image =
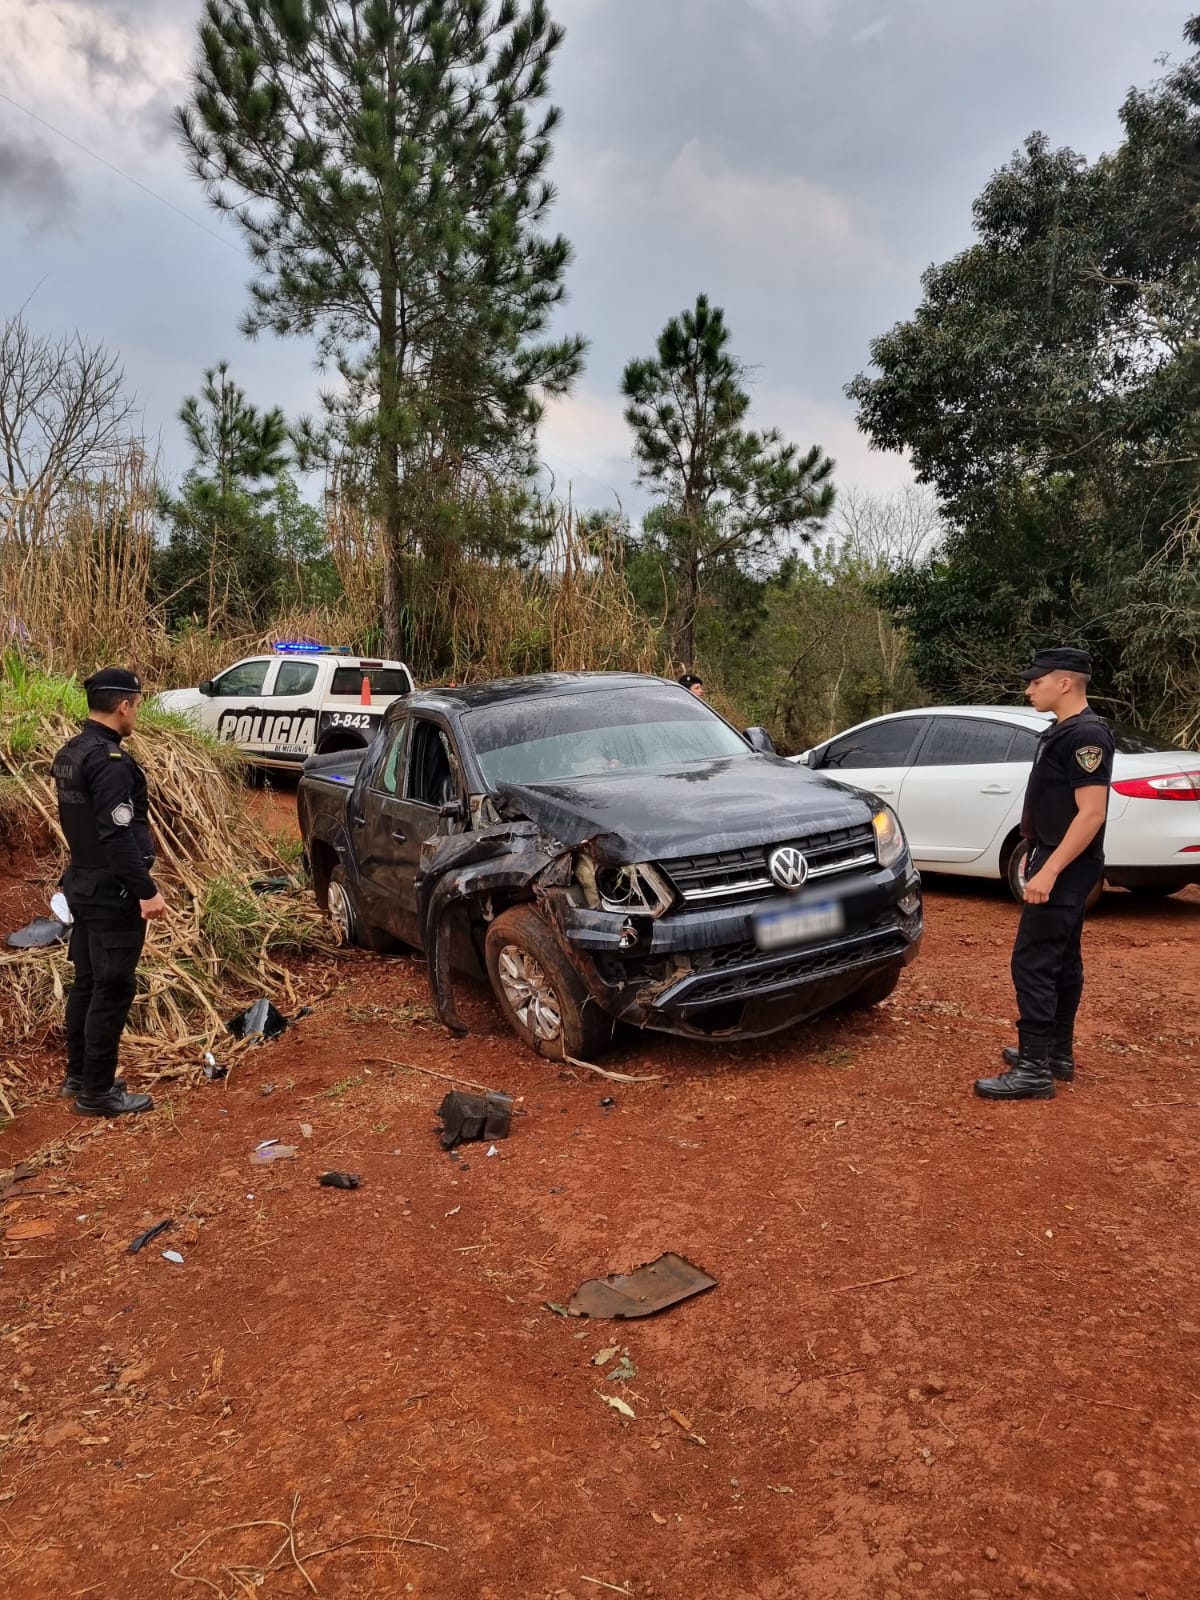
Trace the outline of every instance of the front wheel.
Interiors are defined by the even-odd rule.
[[[330,918],[337,929],[343,943],[377,953],[388,953],[396,948],[396,941],[384,930],[371,923],[362,915],[358,899],[348,881],[343,867],[339,864],[333,868],[327,891],[327,907]]]
[[[491,985],[508,1024],[529,1047],[542,1056],[559,1061],[572,1056],[586,1061],[606,1048],[612,1039],[613,1022],[598,1006],[559,947],[549,926],[531,905],[517,905],[492,921],[485,938],[485,961]]]

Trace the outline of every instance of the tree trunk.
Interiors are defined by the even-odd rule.
[[[385,653],[399,660],[405,648],[408,585],[405,564],[406,549],[403,489],[400,476],[399,431],[400,379],[397,348],[398,336],[395,277],[388,266],[381,273],[381,314],[379,346],[378,488],[383,555],[383,641]]]

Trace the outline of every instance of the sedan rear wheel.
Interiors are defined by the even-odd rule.
[[[1024,902],[1027,879],[1026,869],[1030,847],[1029,841],[1020,838],[1010,851],[1005,866],[1005,878],[1011,895],[1019,904]],[[1104,881],[1102,877],[1090,892],[1085,903],[1085,910],[1091,912],[1101,899],[1104,888]]]

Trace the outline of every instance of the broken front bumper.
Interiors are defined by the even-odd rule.
[[[788,900],[777,893],[736,905],[708,908],[678,908],[655,920],[586,909],[561,892],[548,897],[568,953],[596,1002],[614,1017],[637,1026],[696,1037],[750,1038],[765,1035],[817,1014],[846,999],[870,979],[908,964],[917,954],[923,930],[919,877],[907,860],[895,868],[861,874],[822,893],[822,900],[837,899],[844,914],[844,930],[835,937],[768,951],[758,948],[755,931],[758,916],[779,910]]]

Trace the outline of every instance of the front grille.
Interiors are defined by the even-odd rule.
[[[719,905],[768,893],[784,893],[771,878],[766,864],[771,851],[789,843],[802,851],[809,862],[809,880],[816,879],[877,863],[873,827],[865,824],[767,845],[703,855],[677,858],[659,863],[660,869],[668,876],[685,903]]]
[[[726,999],[743,998],[784,983],[799,983],[904,954],[909,944],[903,934],[894,929],[872,935],[849,946],[826,947],[808,954],[796,953],[782,959],[765,959],[756,949],[748,959],[759,963],[725,970],[727,963],[714,964],[714,971],[688,986],[686,1000],[689,1008],[699,1003],[708,1004]]]

